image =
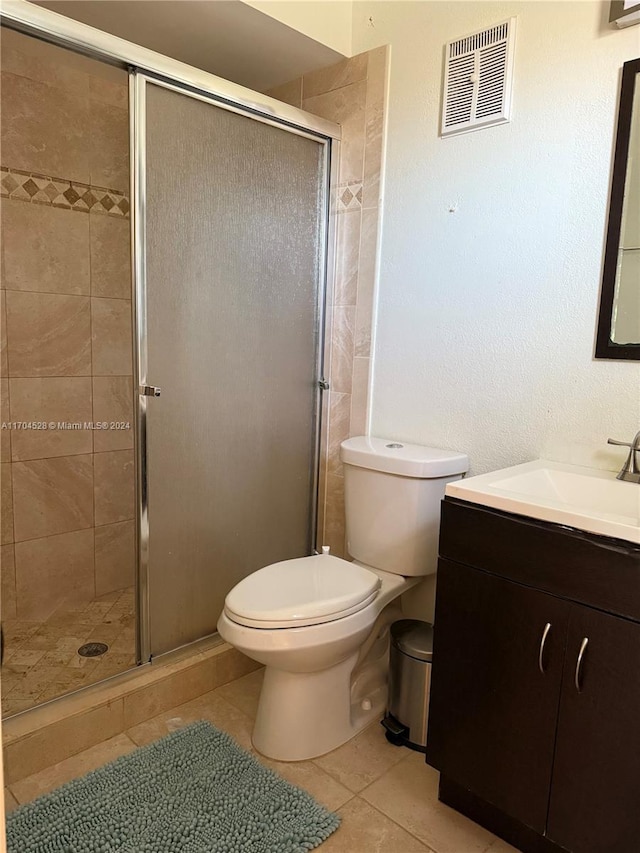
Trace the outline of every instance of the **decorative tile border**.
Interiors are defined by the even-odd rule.
[[[0,196],[32,203],[41,204],[61,208],[128,218],[130,207],[128,195],[117,190],[67,180],[0,166]]]
[[[362,208],[363,185],[361,181],[360,183],[351,183],[338,186],[337,200],[337,211],[338,213],[350,210]]]

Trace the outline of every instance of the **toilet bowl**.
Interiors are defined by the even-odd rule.
[[[279,562],[262,568],[245,578],[229,592],[217,627],[223,639],[266,667],[252,741],[259,752],[275,760],[292,761],[314,758],[340,746],[383,712],[385,704],[389,625],[402,615],[398,598],[421,581],[422,577],[435,571],[439,509],[446,483],[459,478],[469,465],[463,454],[365,437],[344,441],[340,450],[345,472],[345,497],[348,547],[353,562],[326,553]]]

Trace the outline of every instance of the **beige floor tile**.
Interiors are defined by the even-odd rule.
[[[429,848],[392,821],[358,797],[355,797],[338,811],[342,821],[340,827],[321,846],[322,853],[430,853]],[[456,853],[462,853],[461,849]]]
[[[59,670],[56,667],[48,668],[42,668],[31,670],[20,683],[15,686],[11,692],[10,698],[27,700],[30,699],[36,700],[47,687],[51,683],[57,678]]]
[[[498,838],[487,850],[486,853],[520,853],[520,851],[503,840]]]
[[[46,652],[43,650],[32,650],[18,649],[12,653],[7,655],[7,663],[10,663],[20,665],[32,666],[38,662]]]
[[[17,801],[9,789],[5,787],[4,791],[4,795],[5,811],[7,814],[11,812],[19,805]]]
[[[11,716],[22,712],[33,707],[33,701],[31,700],[12,699],[9,695],[8,699],[3,696],[2,703],[3,717]]]
[[[216,694],[216,691],[211,691],[197,698],[168,710],[127,730],[128,736],[139,745],[144,745],[160,738],[195,721],[207,720],[217,727],[231,735],[244,749],[251,750],[252,746],[251,742],[252,722],[246,715]]]
[[[247,715],[253,721],[255,720],[265,669],[261,668],[243,677],[219,687],[215,692],[224,699]]]
[[[385,737],[383,728],[377,723],[373,723],[344,745],[326,755],[313,760],[317,765],[355,793],[359,792],[378,778],[405,757],[403,750],[388,743]]]
[[[84,602],[67,600],[43,622],[31,622],[15,618],[5,620],[6,657],[2,670],[3,691],[2,703],[5,716],[17,713],[30,707],[131,668],[134,664],[135,638],[135,616],[133,610],[133,589],[116,591]],[[80,646],[89,641],[107,642],[109,649],[105,655],[95,658],[86,658],[78,655],[77,651]],[[25,685],[37,680],[44,672],[44,680],[36,682],[42,686],[41,692],[31,689],[28,700],[24,695]]]
[[[496,839],[494,835],[437,800],[439,774],[425,763],[423,754],[411,753],[360,794],[363,798],[439,853],[484,853]]]
[[[65,783],[82,775],[134,750],[137,746],[124,734],[119,734],[72,757],[12,784],[11,789],[19,804],[29,802],[42,794],[47,793]]]
[[[310,761],[302,762],[279,762],[268,759],[256,753],[256,756],[261,763],[273,770],[292,784],[306,791],[327,808],[331,810],[338,809],[355,796],[354,794]]]

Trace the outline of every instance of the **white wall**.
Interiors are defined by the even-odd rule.
[[[606,437],[631,438],[640,425],[640,363],[596,361],[592,358],[601,271],[621,63],[640,54],[640,27],[619,31],[606,24],[609,4],[578,2],[359,2],[354,4],[353,53],[390,42],[391,60],[385,193],[371,433],[468,452],[475,474],[546,455],[567,459],[573,448],[596,447],[595,463],[616,467],[622,454],[606,447]],[[443,140],[438,135],[445,42],[518,15],[513,119],[512,123]]]
[[[244,0],[246,4],[251,6],[317,41],[346,56],[351,56],[353,3],[349,0]]]

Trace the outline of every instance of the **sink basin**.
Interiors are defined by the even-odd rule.
[[[446,495],[490,507],[640,544],[640,485],[617,480],[615,473],[556,462],[539,460],[450,483],[446,488]]]

